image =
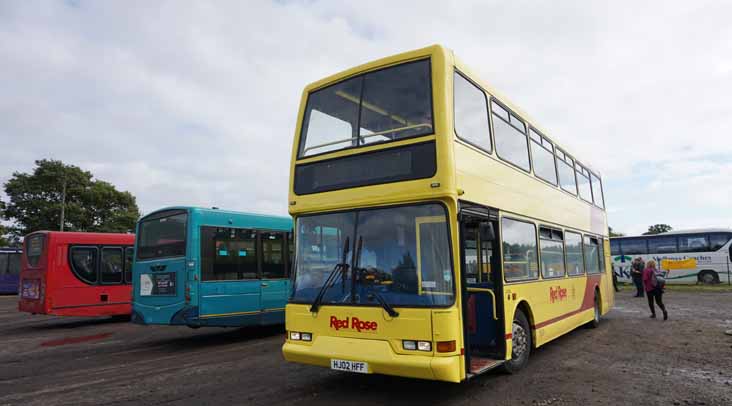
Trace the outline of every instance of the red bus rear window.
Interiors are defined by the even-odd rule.
[[[28,265],[31,267],[37,267],[39,263],[44,251],[45,241],[45,234],[37,234],[26,238],[25,243],[26,246],[25,249]]]

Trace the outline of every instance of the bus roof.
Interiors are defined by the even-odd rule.
[[[240,219],[244,218],[244,222],[249,221],[257,223],[267,223],[269,226],[277,228],[292,228],[292,219],[288,216],[281,216],[256,213],[232,211],[215,208],[208,208],[192,206],[171,206],[159,209],[145,215],[140,220],[150,216],[164,211],[175,210],[184,210],[204,217],[213,218],[221,218],[234,216]],[[236,223],[242,223],[240,221]]]
[[[657,234],[639,235],[612,237],[612,239],[637,238],[655,237],[659,236],[676,235],[694,234],[709,233],[732,233],[732,228],[698,228],[696,229],[675,230],[671,231]]]

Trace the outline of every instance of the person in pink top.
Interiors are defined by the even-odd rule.
[[[651,312],[651,318],[656,318],[654,303],[654,299],[659,308],[662,310],[664,320],[668,320],[668,314],[662,300],[663,292],[663,288],[657,284],[655,274],[657,271],[656,261],[651,259],[646,263],[646,267],[643,271],[642,278],[644,289],[648,298],[648,302]]]

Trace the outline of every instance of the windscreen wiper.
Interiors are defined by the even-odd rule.
[[[346,259],[349,246],[349,237],[346,237],[341,262],[336,264],[318,293],[311,306],[310,311],[314,313],[317,313],[323,298],[328,288],[333,285],[337,275],[341,274],[344,280],[349,265],[346,263]]]
[[[395,318],[399,316],[399,313],[384,299],[382,295],[375,291],[373,291],[369,293],[369,299],[371,299],[376,298],[376,299],[391,317]]]

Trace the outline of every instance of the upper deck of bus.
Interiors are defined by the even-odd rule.
[[[289,198],[289,212],[295,216],[306,213],[434,199],[466,200],[503,208],[509,208],[516,213],[608,236],[599,174],[575,160],[573,156],[555,143],[524,113],[498,92],[480,80],[447,49],[439,45],[428,47],[376,60],[330,76],[306,86],[302,95],[292,153]],[[428,60],[429,90],[431,94],[430,121],[416,124],[389,110],[388,102],[395,106],[410,104],[386,100],[383,106],[353,95],[361,88],[362,93],[369,91],[366,79],[360,84],[351,85],[354,80],[371,75],[387,75],[390,68],[406,66]],[[523,168],[498,155],[494,135],[495,118],[487,106],[494,102],[506,111],[508,116],[519,118],[524,124],[528,150],[532,148],[534,136],[547,149],[551,148],[552,159],[563,160],[572,165],[575,193],[567,192],[560,183],[552,184],[535,175],[533,157],[529,151],[527,166]],[[350,141],[353,145],[335,149],[332,141],[311,145],[302,140],[311,119],[307,114],[309,97],[323,90],[330,91],[344,100],[327,100],[325,95],[310,102],[315,106],[335,107],[327,103],[348,101],[358,106],[359,134]],[[480,147],[456,135],[453,82],[456,73],[481,90],[486,100],[486,113],[491,119],[489,148]],[[361,114],[383,117],[405,124],[406,131],[421,126],[419,134],[373,142],[360,139],[379,136],[378,123],[366,122],[373,127],[365,129]],[[582,174],[596,182],[595,198],[583,199],[577,191],[577,177]],[[336,113],[342,121],[345,113],[342,105]],[[401,73],[396,80],[409,81],[407,75]],[[350,140],[339,139],[341,144]],[[334,122],[329,129],[337,128]]]

